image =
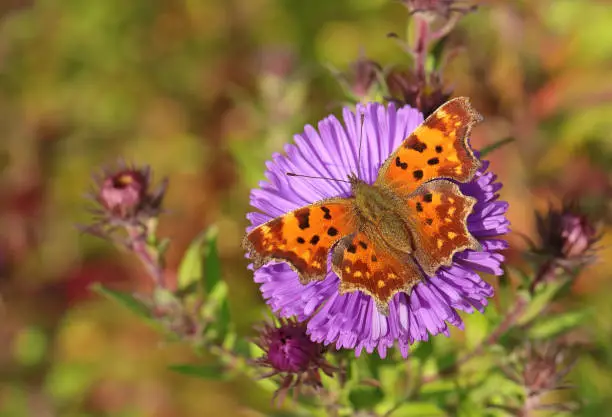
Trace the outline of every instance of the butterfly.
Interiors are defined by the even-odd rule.
[[[472,108],[468,98],[458,97],[443,104],[409,135],[381,166],[374,184],[367,183],[353,173],[348,176],[352,196],[330,198],[307,205],[273,219],[252,229],[243,239],[243,245],[256,270],[269,262],[285,262],[297,273],[302,284],[325,279],[328,273],[328,259],[331,250],[331,269],[340,279],[339,290],[341,294],[360,291],[371,296],[380,312],[387,315],[389,302],[398,291],[410,294],[412,287],[428,276],[433,276],[440,266],[450,266],[454,254],[468,249],[480,250],[481,246],[468,230],[467,219],[476,202],[474,198],[464,195],[457,184],[469,182],[481,166],[467,142],[474,125],[482,120],[482,116]]]

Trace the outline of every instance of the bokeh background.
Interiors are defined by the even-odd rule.
[[[151,164],[158,179],[167,175],[171,181],[159,234],[172,238],[166,274],[173,280],[182,253],[199,231],[214,223],[220,228],[219,249],[230,290],[230,305],[241,335],[250,336],[252,323],[261,316],[262,300],[238,245],[245,229],[249,189],[262,179],[265,160],[307,124],[338,110],[344,94],[329,68],[347,71],[361,52],[384,65],[409,65],[409,59],[386,33],[406,34],[408,18],[402,3],[386,0],[103,0],[1,0],[0,5],[0,416],[131,417],[257,415],[250,407],[266,412],[268,399],[247,381],[213,382],[174,374],[167,369],[168,364],[198,360],[185,345],[164,342],[159,334],[115,304],[94,296],[87,288],[95,281],[120,289],[146,291],[151,285],[139,262],[92,237],[80,235],[73,225],[89,221],[83,196],[91,184],[89,173],[122,157],[139,164]],[[612,3],[601,0],[480,1],[481,9],[463,19],[450,38],[458,54],[445,70],[445,79],[458,95],[468,95],[487,120],[474,131],[473,144],[478,148],[510,136],[517,140],[491,155],[492,167],[505,184],[501,197],[510,202],[509,216],[513,229],[509,263],[523,265],[521,232],[535,239],[534,212],[567,195],[580,195],[587,212],[602,220],[600,262],[583,271],[566,300],[567,305],[591,305],[600,311],[583,336],[596,343],[595,354],[582,357],[572,376],[581,398],[601,404],[612,395],[612,327],[611,278],[612,166]]]

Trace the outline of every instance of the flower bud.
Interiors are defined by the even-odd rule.
[[[386,81],[392,100],[416,108],[423,113],[425,118],[430,115],[450,98],[453,90],[445,89],[440,78],[437,74],[430,74],[427,80],[421,80],[410,70],[405,70],[393,69],[387,76]]]
[[[131,167],[121,164],[118,168],[111,170],[106,170],[96,178],[96,187],[92,195],[93,199],[98,202],[101,207],[101,214],[112,223],[112,220],[126,221],[153,217],[157,215],[161,209],[161,205],[167,185],[166,179],[155,189],[151,191],[151,169],[147,166],[141,168]]]
[[[544,403],[544,396],[552,391],[570,388],[565,380],[568,373],[572,370],[577,358],[569,346],[563,344],[558,341],[528,343],[518,354],[511,367],[501,368],[507,376],[524,387],[525,394],[524,403],[518,415],[531,415],[538,410],[546,409],[559,411],[564,410],[568,411],[574,409],[574,404],[568,402]]]
[[[363,57],[361,57],[351,64],[350,85],[352,93],[357,97],[362,98],[366,98],[370,96],[370,91],[375,84],[377,79],[377,74],[382,70],[380,65],[374,61]]]
[[[440,16],[448,18],[452,12],[464,14],[468,13],[476,9],[476,6],[472,5],[468,5],[465,1],[457,0],[403,0],[403,2],[411,14],[419,13],[423,13]]]
[[[561,237],[562,241],[561,252],[564,257],[569,258],[576,258],[581,256],[587,252],[596,238],[596,231],[585,216],[569,213],[565,213],[561,218]]]
[[[580,212],[576,204],[566,204],[560,210],[552,209],[545,215],[536,214],[536,220],[537,228],[541,243],[541,247],[535,250],[537,253],[549,255],[565,264],[588,262],[592,257],[592,248],[599,238],[596,228],[587,216]]]
[[[124,217],[133,212],[141,205],[145,198],[145,193],[148,186],[148,177],[139,171],[128,170],[115,173],[104,179],[99,194],[99,201],[105,208],[112,212]]]
[[[299,390],[304,387],[318,389],[321,385],[320,370],[331,376],[336,369],[324,359],[325,348],[321,344],[311,341],[306,332],[306,325],[291,319],[281,319],[279,327],[267,322],[260,331],[260,335],[256,343],[264,352],[263,356],[254,361],[255,365],[272,369],[264,377],[278,375],[282,377],[281,384],[275,395],[281,401],[289,389]]]

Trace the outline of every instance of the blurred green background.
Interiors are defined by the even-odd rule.
[[[157,333],[116,305],[92,295],[87,286],[98,281],[119,289],[145,291],[151,284],[138,262],[97,239],[79,234],[73,225],[89,221],[83,196],[91,184],[89,173],[122,157],[137,164],[151,164],[158,179],[167,175],[171,182],[159,234],[171,237],[167,275],[172,280],[182,253],[199,231],[215,222],[220,230],[219,248],[231,293],[230,304],[242,335],[249,335],[254,320],[261,316],[261,296],[249,273],[239,243],[245,228],[249,189],[262,179],[265,160],[304,126],[337,109],[343,93],[327,66],[346,71],[362,50],[383,65],[411,63],[387,32],[406,33],[408,18],[402,3],[386,0],[129,0],[2,0],[0,10],[0,416],[112,416],[131,417],[255,415],[249,405],[265,411],[268,398],[259,398],[247,381],[210,382],[170,373],[168,364],[195,360],[188,346],[164,343]],[[522,266],[523,234],[534,237],[533,212],[566,195],[580,194],[589,212],[603,220],[605,233],[612,221],[612,4],[602,0],[481,1],[481,10],[464,18],[449,40],[458,53],[446,70],[445,79],[458,95],[468,95],[487,120],[475,130],[473,142],[477,148],[511,136],[517,141],[491,155],[492,167],[505,184],[501,197],[511,202],[509,214],[513,229],[509,262]],[[602,240],[601,261],[580,274],[567,305],[594,305],[602,312],[583,337],[596,342],[598,355],[584,357],[572,375],[583,399],[600,403],[612,395],[611,310],[609,301],[612,236],[607,232]]]

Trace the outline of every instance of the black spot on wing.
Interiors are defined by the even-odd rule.
[[[407,140],[405,144],[405,148],[412,149],[420,153],[422,153],[427,149],[427,145],[424,142],[420,141],[416,135],[411,135],[411,137]]]
[[[405,170],[408,168],[408,164],[406,162],[402,162],[399,156],[397,156],[395,160],[395,164],[396,166],[402,168],[400,169]]]
[[[302,208],[304,209],[297,210],[294,215],[298,221],[299,227],[302,230],[308,229],[310,226],[309,221],[310,209],[308,208]]]
[[[321,206],[321,209],[324,213],[324,219],[330,220],[332,217],[330,213],[330,209],[324,206]]]

